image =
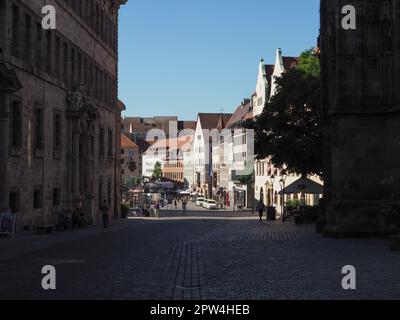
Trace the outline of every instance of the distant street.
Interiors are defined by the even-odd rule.
[[[35,252],[25,253],[11,260],[0,259],[0,299],[10,298],[25,299],[303,299],[400,298],[400,254],[390,252],[388,241],[380,239],[346,240],[325,239],[314,233],[313,226],[296,226],[291,222],[259,223],[251,213],[213,212],[204,211],[188,211],[188,217],[182,217],[181,211],[163,211],[159,220],[152,218],[146,220],[140,217],[114,223],[115,230],[87,230],[77,231],[78,237]],[[41,290],[41,268],[45,265],[55,265],[57,272],[57,288],[54,292]],[[344,265],[354,265],[357,270],[357,290],[349,292],[341,288],[342,277],[341,270]],[[54,237],[67,237],[68,233],[49,236],[48,242]]]

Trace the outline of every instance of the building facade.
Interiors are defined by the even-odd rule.
[[[193,135],[181,136],[177,138],[163,139],[158,141],[151,146],[149,148],[143,155],[143,168],[144,176],[151,179],[156,164],[159,163],[162,169],[163,178],[183,185],[185,182],[185,162],[184,154],[190,154],[190,150],[193,142]]]
[[[43,2],[26,0],[3,0],[0,4],[0,45],[1,51],[0,70],[0,151],[1,157],[0,170],[3,181],[0,192],[0,209],[5,210],[11,209],[17,216],[17,230],[25,230],[39,225],[56,223],[58,210],[81,207],[89,220],[96,222],[100,216],[99,208],[103,200],[107,200],[111,209],[109,214],[115,218],[119,217],[119,187],[120,171],[118,150],[120,141],[119,130],[121,109],[117,99],[118,57],[118,9],[126,0],[112,1],[72,1],[50,0],[46,3],[54,6],[57,13],[57,30],[43,30],[41,23]]]
[[[325,232],[342,235],[378,233],[391,232],[400,226],[400,145],[400,92],[399,88],[400,50],[400,1],[351,1],[357,12],[356,30],[344,30],[341,23],[343,16],[340,9],[347,4],[346,1],[332,0],[321,0],[321,26],[320,41],[323,87],[324,149],[325,198],[327,205],[327,226]]]
[[[214,147],[219,145],[218,137],[233,114],[205,113],[198,113],[196,128],[193,140],[193,166],[194,184],[192,190],[209,198],[213,197],[213,188],[217,187],[217,177],[213,171]]]
[[[128,187],[132,187],[136,186],[140,182],[142,177],[141,174],[139,159],[139,147],[131,140],[124,134],[121,134],[121,165],[122,185]]]

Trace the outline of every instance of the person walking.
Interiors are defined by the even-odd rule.
[[[102,216],[104,229],[106,229],[108,228],[109,216],[108,214],[109,208],[107,201],[108,200],[104,200],[104,202],[102,208]]]
[[[262,218],[265,210],[265,206],[262,200],[258,203],[257,208],[257,210],[259,214],[259,221],[262,222]]]
[[[177,210],[177,205],[178,207],[177,201],[175,198],[174,202],[175,210]]]
[[[160,211],[160,205],[158,201],[154,206],[155,217],[158,219],[159,219]]]
[[[182,205],[183,212],[183,216],[186,216],[187,210],[187,204],[186,200],[183,200]]]

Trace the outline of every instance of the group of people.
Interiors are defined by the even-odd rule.
[[[87,228],[89,222],[84,213],[82,207],[78,207],[73,210],[62,209],[59,213],[58,221],[57,226],[63,226],[66,230],[70,226],[73,228]],[[101,208],[103,224],[104,228],[108,228],[109,220],[109,207],[107,201],[105,199]]]
[[[176,211],[178,208],[178,201],[179,201],[183,202],[181,203],[183,215],[186,215],[187,211],[187,203],[186,199],[174,199],[174,206]]]
[[[59,217],[57,225],[62,226],[66,229],[70,226],[73,228],[87,228],[87,227],[89,223],[82,210],[82,208],[76,208],[73,210],[68,210],[62,209],[59,214]]]

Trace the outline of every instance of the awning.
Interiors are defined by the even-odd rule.
[[[306,178],[302,177],[296,181],[286,187],[281,191],[279,193],[280,195],[285,194],[296,194],[300,193],[309,194],[323,194],[324,189],[322,185],[308,178]]]

